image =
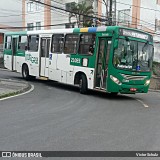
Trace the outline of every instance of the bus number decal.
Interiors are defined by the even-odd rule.
[[[80,58],[71,58],[71,63],[80,63]]]

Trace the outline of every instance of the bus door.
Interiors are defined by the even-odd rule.
[[[11,66],[11,70],[16,70],[16,59],[17,45],[18,39],[16,38],[12,38],[12,53]]]
[[[48,77],[49,73],[49,52],[50,42],[50,38],[41,38],[40,57],[40,76]]]
[[[111,39],[107,38],[99,38],[98,47],[97,62],[96,69],[96,73],[95,86],[96,88],[106,90],[106,85],[107,87],[106,83],[108,75],[108,65],[109,55],[110,51]]]

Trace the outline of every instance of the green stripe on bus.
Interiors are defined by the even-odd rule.
[[[80,32],[80,28],[75,28],[73,31],[73,33],[75,33]]]

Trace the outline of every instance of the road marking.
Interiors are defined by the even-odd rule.
[[[26,92],[19,94],[13,96],[7,97],[0,99],[0,101],[6,100],[12,98],[17,97],[22,95],[27,94],[33,91],[34,89],[34,85],[31,85],[31,89]]]
[[[146,108],[150,107],[142,101],[143,100],[137,99],[136,100],[142,104],[145,108]]]

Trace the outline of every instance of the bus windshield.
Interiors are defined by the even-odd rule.
[[[118,49],[117,47],[114,51],[113,62],[113,64],[116,68],[121,69],[136,71],[142,71],[147,72],[145,71],[150,71],[152,66],[153,48],[154,47],[147,42],[149,41],[144,42],[136,41],[129,40],[127,37],[124,39],[118,39]]]

